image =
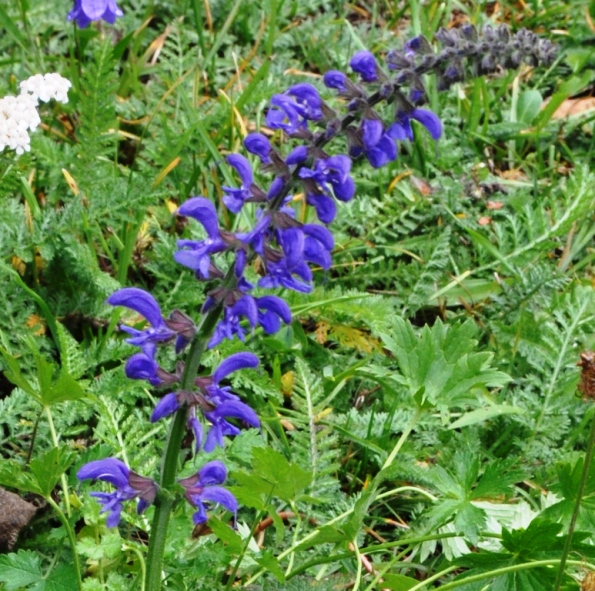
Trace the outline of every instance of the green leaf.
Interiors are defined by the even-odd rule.
[[[396,317],[393,322],[393,333],[381,335],[386,348],[395,355],[405,384],[418,406],[425,408],[435,406],[445,408],[465,402],[474,403],[476,398],[471,396],[471,390],[478,387],[498,387],[510,382],[509,376],[490,367],[493,354],[486,352],[477,352],[477,327],[473,321],[469,320],[462,324],[446,326],[439,319],[432,327],[424,326],[417,336],[411,324],[402,318]]]
[[[81,555],[94,561],[98,561],[106,558],[112,559],[118,556],[122,548],[122,538],[117,530],[102,534],[99,541],[90,536],[86,536],[77,542],[77,552]]]
[[[0,347],[0,353],[3,357],[8,369],[4,371],[4,376],[12,383],[35,398],[36,400],[40,401],[40,397],[38,392],[21,373],[19,362],[4,348]]]
[[[539,91],[535,89],[527,89],[521,93],[518,99],[516,114],[516,120],[524,123],[527,125],[531,125],[538,114],[541,108],[543,101],[543,99]]]
[[[236,554],[240,554],[242,550],[244,543],[240,535],[233,530],[228,524],[215,517],[210,517],[208,521],[208,525],[216,536],[225,544],[231,553]]]
[[[464,414],[458,419],[448,426],[448,430],[458,429],[475,424],[500,416],[510,414],[522,414],[526,412],[523,408],[506,404],[500,405],[495,404],[487,407],[477,409]]]
[[[231,475],[238,484],[229,488],[241,504],[260,510],[267,511],[270,498],[279,498],[287,502],[297,500],[302,492],[310,485],[312,479],[311,474],[296,464],[288,461],[283,455],[270,448],[258,448],[254,447],[252,453],[252,468],[251,472],[235,471]]]
[[[299,552],[317,545],[329,543],[339,543],[347,541],[350,541],[349,536],[343,531],[331,525],[323,526],[317,530],[316,535],[303,541],[295,548],[295,552]]]
[[[29,466],[32,473],[43,496],[48,497],[51,493],[62,475],[68,468],[74,460],[74,456],[68,448],[63,447],[61,448],[54,448],[42,456],[32,460]]]
[[[76,591],[78,588],[76,571],[73,565],[61,563],[51,570],[44,581],[37,586],[31,591]]]
[[[526,477],[525,473],[521,470],[512,468],[517,459],[512,458],[510,459],[498,460],[489,462],[477,485],[472,492],[472,499],[479,499],[492,496],[493,497],[509,493],[511,485],[520,481]]]
[[[383,581],[381,585],[382,588],[390,589],[392,591],[407,591],[419,583],[416,579],[402,575],[398,574],[392,574],[388,573],[388,574],[383,575]]]
[[[24,472],[22,464],[14,460],[4,460],[0,462],[0,484],[3,485],[12,487],[24,492],[30,492],[38,494],[43,494],[35,478],[29,472]]]
[[[279,582],[283,583],[285,580],[285,575],[271,549],[269,549],[263,552],[262,552],[260,556],[256,556],[254,557],[257,563],[259,564],[269,571]]]
[[[84,397],[85,393],[81,386],[68,374],[66,370],[62,370],[57,380],[46,390],[42,391],[42,402],[48,406],[62,402],[78,400]]]
[[[19,550],[18,553],[12,553],[0,556],[0,582],[3,582],[5,591],[15,591],[23,587],[42,581],[42,573],[39,555],[31,551]]]
[[[562,529],[562,524],[553,523],[546,519],[536,517],[529,525],[527,529],[519,529],[510,531],[505,528],[502,531],[502,544],[505,549],[514,554],[519,556],[523,555],[527,558],[542,550],[561,548],[561,540],[558,535]]]

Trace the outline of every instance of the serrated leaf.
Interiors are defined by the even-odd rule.
[[[43,455],[31,461],[29,468],[35,479],[39,488],[41,494],[46,498],[50,495],[60,478],[72,463],[74,459],[72,452],[63,446],[62,448],[54,448]]]
[[[42,402],[48,406],[62,402],[78,400],[85,396],[85,392],[77,382],[63,369],[58,378],[47,390],[42,390]]]
[[[38,494],[42,494],[41,490],[35,478],[29,473],[23,471],[23,466],[15,460],[3,460],[0,464],[0,484],[14,488],[24,492],[30,492]]]
[[[296,500],[299,494],[309,486],[311,482],[311,473],[306,471],[296,464],[288,461],[283,455],[270,448],[255,448],[253,454],[253,465],[254,473],[257,474],[270,485],[270,491],[276,497],[288,502]]]
[[[43,586],[38,586],[34,589],[39,589],[39,591],[76,591],[78,588],[76,571],[73,565],[61,563],[51,570],[44,581],[42,582]]]
[[[0,556],[0,582],[3,582],[5,591],[16,591],[21,588],[42,581],[43,576],[42,573],[39,555],[31,551],[20,550],[16,553],[12,553]]]
[[[216,536],[225,543],[230,552],[234,554],[240,554],[242,550],[244,543],[241,537],[226,523],[215,517],[210,517],[208,523],[208,525]]]
[[[469,320],[462,324],[446,326],[439,319],[432,327],[424,326],[417,336],[410,322],[396,316],[393,322],[393,332],[382,336],[385,347],[395,355],[405,384],[411,396],[421,408],[436,406],[447,407],[465,402],[474,402],[469,393],[475,387],[499,387],[511,380],[509,376],[490,367],[493,354],[486,352],[477,352],[476,327],[473,321]]]
[[[4,371],[4,376],[13,384],[32,396],[37,400],[40,401],[39,393],[22,374],[20,369],[20,365],[17,359],[12,356],[6,349],[0,347],[0,353],[3,357],[9,369]]]
[[[101,560],[105,558],[110,559],[114,558],[121,552],[122,544],[122,540],[118,531],[111,531],[102,535],[99,541],[92,537],[86,536],[77,542],[77,552],[83,556],[92,560],[97,561]]]

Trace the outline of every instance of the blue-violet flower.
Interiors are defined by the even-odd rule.
[[[123,16],[123,12],[118,7],[115,0],[75,0],[74,7],[68,15],[68,21],[75,20],[79,28],[85,28],[93,21],[101,19],[113,25],[117,17]]]
[[[116,491],[111,493],[91,492],[91,496],[96,497],[102,506],[101,513],[108,512],[107,527],[116,527],[120,521],[123,501],[139,498],[137,510],[140,515],[154,500],[157,492],[157,485],[153,480],[141,476],[132,471],[121,461],[115,458],[107,458],[102,460],[93,461],[84,465],[78,472],[76,477],[80,480],[92,479],[93,481],[100,480],[110,483],[116,487]]]
[[[203,523],[207,520],[207,516],[206,511],[207,507],[204,503],[218,503],[234,515],[234,521],[237,513],[238,503],[235,497],[227,490],[219,485],[225,481],[227,476],[227,470],[222,462],[216,460],[207,463],[195,475],[178,481],[185,489],[185,496],[189,503],[198,510],[193,514],[193,520],[196,525]]]

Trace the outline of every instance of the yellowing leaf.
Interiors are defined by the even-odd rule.
[[[325,321],[318,322],[314,335],[315,334],[316,341],[320,344],[324,344],[328,339],[328,335],[330,327],[329,323]]]
[[[63,176],[64,176],[67,183],[74,194],[76,196],[78,196],[80,192],[78,185],[75,180],[69,172],[69,171],[63,168],[62,170]]]
[[[166,207],[170,213],[170,214],[174,214],[177,210],[178,209],[178,205],[172,200],[168,198],[165,202]]]
[[[176,157],[167,165],[163,168],[157,176],[155,180],[152,184],[153,189],[154,188],[161,184],[161,183],[170,172],[180,163],[181,159],[180,157]]]
[[[362,330],[348,326],[342,325],[334,325],[331,330],[331,334],[339,344],[366,353],[370,353],[377,349],[379,345],[379,341]]]
[[[294,386],[295,376],[293,371],[287,371],[281,378],[281,387],[282,393],[286,396],[291,396]]]
[[[24,261],[17,256],[16,255],[12,257],[11,263],[13,268],[22,276],[24,275],[26,269],[26,265]]]
[[[45,334],[46,330],[45,323],[41,317],[36,314],[31,314],[28,318],[25,323],[28,328],[36,328],[33,332],[34,335],[39,336]]]

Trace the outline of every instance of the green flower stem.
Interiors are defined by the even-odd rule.
[[[389,467],[395,459],[399,452],[402,446],[419,420],[423,411],[423,408],[418,408],[415,414],[409,424],[403,432],[392,451],[384,463],[381,470],[376,477],[382,473],[382,471]]]
[[[562,581],[564,573],[566,561],[570,551],[572,539],[576,524],[590,468],[593,455],[593,451],[595,446],[595,416],[591,423],[591,429],[588,443],[585,455],[583,468],[579,485],[577,492],[574,510],[571,519],[560,562],[558,573],[554,587],[554,591],[559,591]]]
[[[44,498],[52,507],[63,525],[68,537],[73,557],[73,564],[75,569],[77,588],[79,591],[83,591],[82,582],[82,576],[80,562],[76,550],[76,539],[73,531],[68,519],[57,503],[52,499],[51,494]]]
[[[558,559],[543,560],[514,565],[462,578],[457,581],[453,581],[439,587],[440,591],[445,591],[487,579],[515,572],[548,566],[556,566],[562,562]],[[409,591],[419,591],[428,585],[457,567],[451,567],[443,571],[410,588]],[[595,566],[585,563],[585,561],[573,560],[566,563],[576,566],[591,568],[595,568]]]
[[[173,490],[175,484],[182,441],[186,431],[187,409],[183,407],[177,411],[171,424],[166,445],[166,450],[162,460],[159,483],[160,491],[155,503],[155,509],[151,531],[147,560],[146,591],[159,591],[161,587],[162,564],[170,516],[177,500]],[[181,390],[192,389],[202,356],[221,313],[221,307],[217,306],[204,316],[193,341],[186,359],[181,385]]]
[[[359,549],[357,545],[357,540],[356,538],[349,544],[355,554],[357,564],[356,577],[352,587],[353,591],[359,591],[362,575],[362,562],[361,555]]]
[[[52,416],[50,406],[44,406],[44,410],[47,418],[51,436],[54,447],[57,448],[59,447],[59,441],[56,430],[54,425]],[[61,474],[61,484],[63,492],[63,498],[66,509],[66,512],[69,518],[71,515],[71,511],[67,480],[65,474]]]

